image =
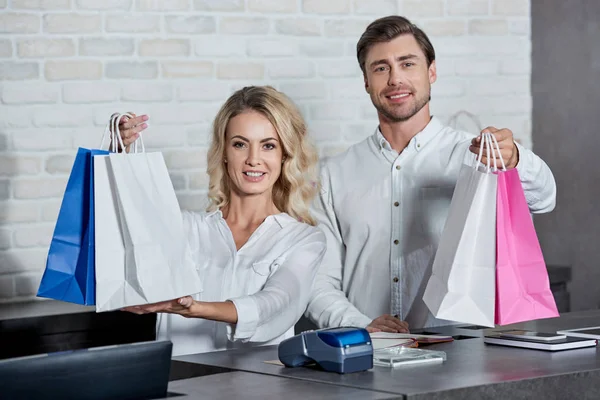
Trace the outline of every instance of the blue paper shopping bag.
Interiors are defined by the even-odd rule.
[[[79,148],[74,162],[64,195],[48,253],[46,266],[37,295],[43,297],[85,305],[95,305],[95,262],[94,239],[94,203],[93,156],[97,154],[108,154],[108,151]]]

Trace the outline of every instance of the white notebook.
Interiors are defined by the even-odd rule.
[[[554,341],[543,341],[545,342],[531,340],[501,337],[500,335],[490,335],[484,337],[484,343],[498,345],[523,348],[551,351],[556,351],[597,346],[597,339],[590,339],[567,337],[567,338]]]

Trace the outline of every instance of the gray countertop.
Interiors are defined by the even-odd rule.
[[[40,317],[69,314],[88,312],[95,312],[95,306],[86,306],[55,300],[41,300],[12,303],[0,304],[0,321],[14,319]]]
[[[447,352],[447,361],[440,365],[428,365],[391,369],[377,366],[366,372],[343,375],[325,372],[309,368],[287,368],[263,362],[277,359],[277,347],[273,346],[251,349],[233,350],[177,357],[173,360],[227,368],[231,370],[251,372],[314,382],[402,395],[408,398],[478,399],[483,398],[519,398],[522,394],[530,397],[532,393],[549,398],[571,397],[576,392],[578,398],[600,399],[600,353],[596,347],[557,352],[551,352],[487,345],[478,337],[474,337],[426,347]],[[566,314],[559,318],[531,322],[512,326],[551,332],[562,329],[592,326],[600,326],[600,311]],[[456,327],[436,328],[434,332],[454,334],[458,337],[475,336],[482,336],[487,330]]]
[[[240,372],[230,372],[170,382],[168,389],[169,398],[182,399],[238,399],[253,400],[276,399],[297,400],[320,399],[326,400],[331,399],[359,400],[382,399],[402,399],[402,396],[340,386],[317,383],[309,383],[303,381],[273,376]]]

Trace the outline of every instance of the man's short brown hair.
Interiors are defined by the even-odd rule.
[[[428,67],[435,59],[435,51],[428,37],[422,30],[412,23],[407,18],[400,16],[386,16],[378,19],[372,22],[361,36],[357,44],[357,57],[361,69],[365,74],[365,65],[367,53],[372,46],[377,43],[388,42],[399,36],[407,34],[413,35],[426,57]]]

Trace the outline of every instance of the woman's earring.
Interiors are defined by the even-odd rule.
[[[227,163],[227,159],[224,159],[224,163]]]

